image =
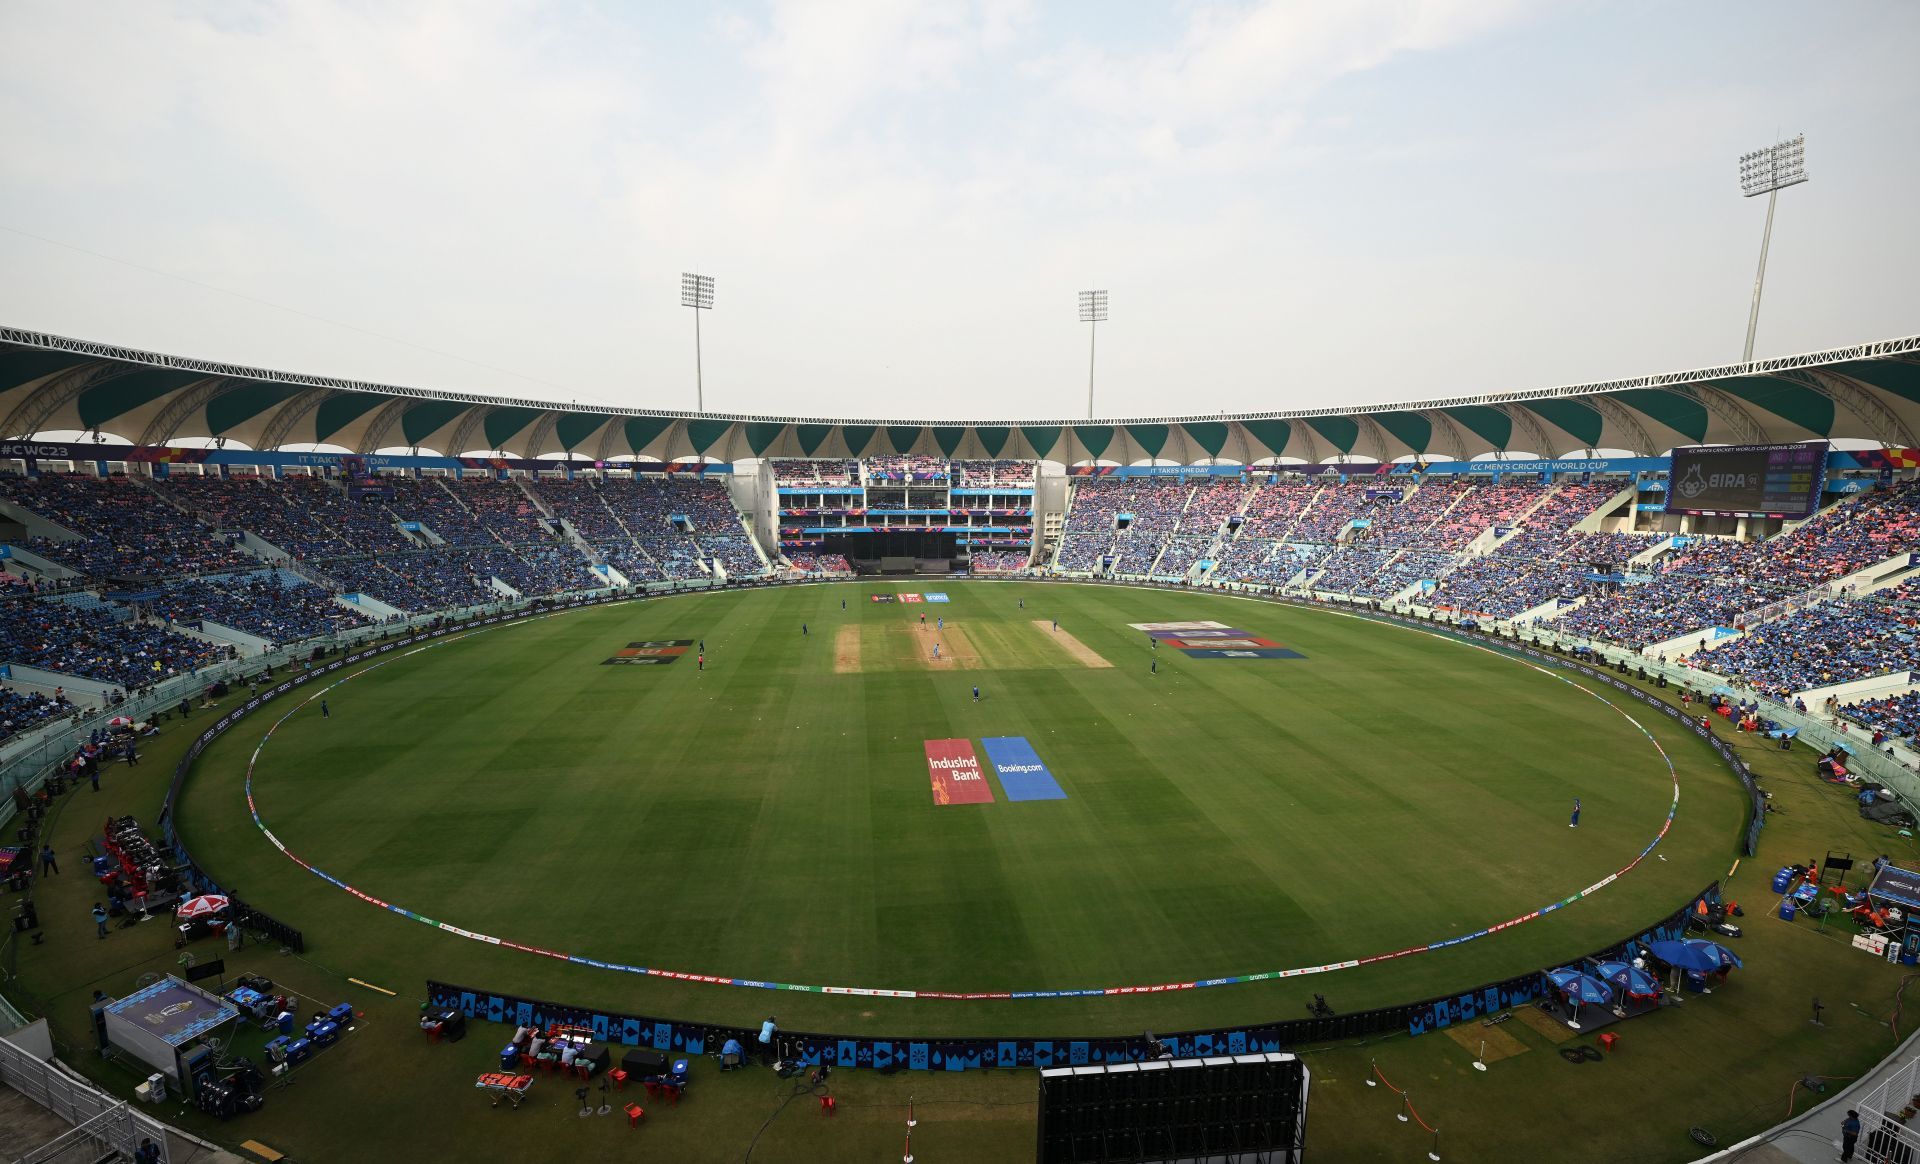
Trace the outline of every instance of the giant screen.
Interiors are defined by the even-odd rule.
[[[1681,447],[1673,449],[1667,503],[1667,512],[1716,515],[1761,515],[1785,518],[1804,518],[1817,510],[1823,487],[1828,443],[1820,441],[1792,444]]]

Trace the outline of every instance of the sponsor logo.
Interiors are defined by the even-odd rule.
[[[949,596],[945,593],[928,593],[924,595],[925,601],[929,603],[949,603]]]
[[[899,595],[891,593],[875,594],[870,595],[870,601],[876,603],[890,603],[899,601]]]

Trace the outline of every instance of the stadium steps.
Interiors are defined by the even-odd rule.
[[[1678,535],[1656,540],[1649,548],[1638,553],[1629,558],[1627,565],[1647,567],[1653,565],[1658,558],[1675,550]]]

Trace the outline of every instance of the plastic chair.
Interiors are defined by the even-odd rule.
[[[616,1090],[624,1090],[624,1086],[628,1078],[628,1074],[624,1069],[616,1068],[610,1072],[609,1077],[612,1081]]]
[[[644,1109],[637,1103],[630,1103],[624,1106],[624,1110],[628,1117],[630,1128],[637,1128],[645,1116]]]

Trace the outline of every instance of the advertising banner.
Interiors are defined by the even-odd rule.
[[[1025,737],[994,737],[982,739],[982,745],[994,767],[1008,802],[1036,800],[1065,800],[1067,796]]]
[[[982,771],[970,740],[964,739],[925,740],[925,747],[934,801],[936,805],[992,803],[995,797]]]

